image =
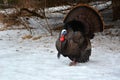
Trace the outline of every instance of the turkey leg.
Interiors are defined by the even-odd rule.
[[[73,66],[77,65],[78,61],[77,63],[74,59],[73,61],[69,63],[69,66]]]

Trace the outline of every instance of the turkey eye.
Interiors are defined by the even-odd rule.
[[[66,35],[67,34],[67,30],[65,29],[64,29],[61,31],[61,35]]]

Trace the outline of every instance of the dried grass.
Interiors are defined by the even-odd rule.
[[[32,40],[37,40],[41,38],[43,36],[36,36],[38,37],[33,37]]]
[[[30,39],[34,36],[30,35],[26,35],[21,38],[24,40],[26,39]]]

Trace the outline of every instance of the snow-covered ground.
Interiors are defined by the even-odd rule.
[[[37,40],[33,40],[34,36],[30,39],[22,39],[24,36],[29,34],[30,33],[25,30],[7,30],[5,31],[0,31],[0,80],[49,80],[47,79],[52,80],[119,80],[120,78],[120,40],[119,36],[117,37],[112,37],[99,34],[96,34],[96,36],[92,41],[91,39],[92,45],[92,54],[90,58],[90,61],[86,63],[79,63],[78,65],[69,67],[68,65],[70,61],[70,60],[61,56],[60,60],[59,58],[58,60],[56,56],[57,52],[55,46],[55,41],[58,33],[54,33],[54,36],[49,36],[42,34],[42,36],[41,38]],[[40,35],[35,35],[38,36]]]

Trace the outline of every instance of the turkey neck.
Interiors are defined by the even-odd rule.
[[[64,40],[64,42],[60,42],[61,44],[61,51],[64,52],[64,51],[67,47],[67,40]]]

